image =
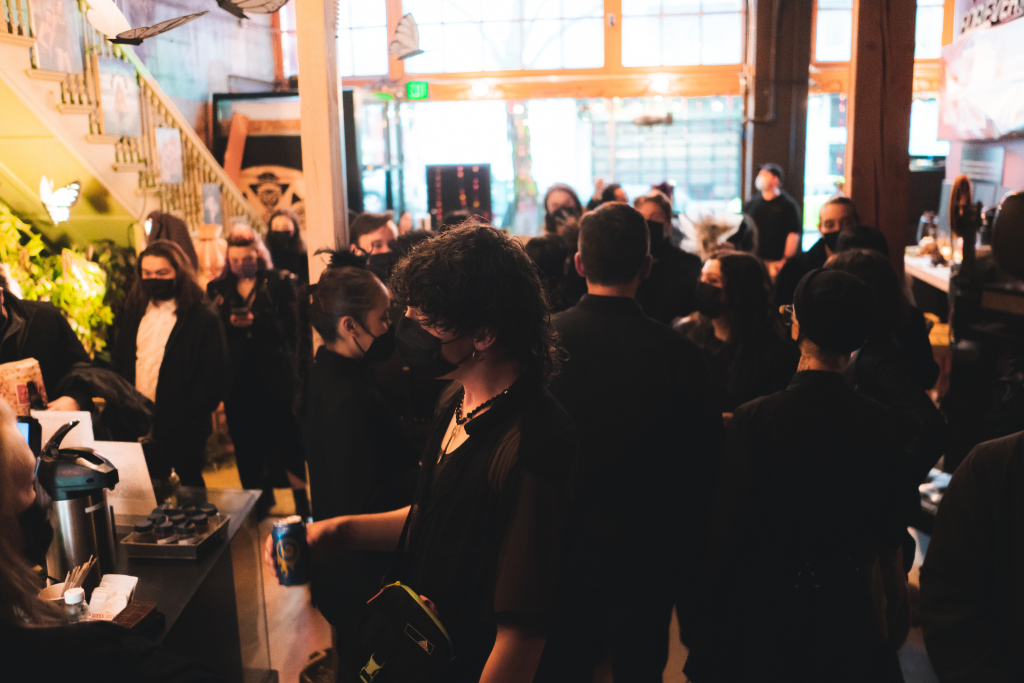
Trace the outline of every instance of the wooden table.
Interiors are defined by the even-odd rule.
[[[913,256],[905,255],[904,259],[905,273],[944,292],[949,292],[950,266],[938,266],[932,265],[931,256]]]

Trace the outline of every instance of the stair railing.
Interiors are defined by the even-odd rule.
[[[222,219],[226,226],[239,219],[264,234],[267,227],[261,215],[248,201],[216,160],[143,63],[129,46],[111,43],[89,23],[86,17],[88,6],[85,0],[78,0],[78,18],[81,24],[83,66],[82,73],[69,73],[61,81],[61,104],[86,109],[89,114],[89,135],[105,137],[99,74],[99,57],[114,57],[134,66],[140,90],[140,111],[142,133],[140,137],[122,136],[114,143],[114,166],[139,167],[139,186],[142,191],[154,191],[159,198],[160,210],[181,216],[194,234],[203,223],[202,186],[206,183],[220,186]],[[161,183],[156,140],[156,128],[172,128],[178,130],[181,138],[183,183]],[[0,0],[7,32],[30,40],[36,36],[32,28],[31,0]],[[33,49],[32,67],[38,69],[38,60]]]

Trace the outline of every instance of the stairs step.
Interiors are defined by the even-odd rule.
[[[57,104],[57,109],[63,114],[90,114],[95,111],[95,107],[91,105],[63,104]]]
[[[37,69],[27,69],[26,73],[30,78],[38,80],[58,82],[62,82],[66,79],[68,74],[66,72]]]
[[[34,48],[36,45],[36,39],[31,37],[12,34],[5,32],[0,32],[0,42],[8,43],[28,48]]]
[[[114,135],[106,135],[90,134],[86,136],[86,140],[91,143],[96,144],[107,144],[111,145],[116,144],[121,140],[120,136]]]
[[[138,162],[127,162],[123,163],[114,163],[112,166],[115,172],[140,172],[146,170],[146,164]]]

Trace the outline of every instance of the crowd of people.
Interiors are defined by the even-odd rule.
[[[200,289],[191,255],[165,230],[143,250],[108,372],[138,393],[151,418],[139,431],[154,478],[175,470],[183,484],[200,487],[211,413],[223,400],[243,487],[261,490],[260,514],[271,509],[275,488],[292,487],[312,551],[312,602],[336,629],[341,668],[353,676],[364,663],[351,660],[367,601],[386,583],[401,581],[423,596],[451,636],[456,656],[430,681],[593,681],[595,668],[607,664],[616,682],[662,681],[673,611],[689,654],[684,672],[697,683],[748,681],[902,681],[896,654],[911,627],[907,577],[916,547],[906,528],[920,515],[918,486],[945,451],[945,422],[926,392],[938,377],[925,323],[891,266],[881,232],[861,224],[853,201],[839,196],[820,208],[818,243],[801,253],[799,207],[781,188],[784,170],[770,163],[762,169],[743,224],[703,259],[680,248],[681,234],[667,184],[630,203],[620,185],[601,186],[585,206],[571,186],[556,184],[543,196],[545,234],[523,242],[477,217],[445,217],[437,231],[399,231],[389,214],[361,214],[350,223],[350,250],[330,253],[327,268],[313,286],[296,217],[285,210],[272,216],[266,241],[245,225],[230,231],[221,273]],[[1019,480],[1024,449],[1018,439],[973,453],[954,479],[922,577],[922,618],[941,680],[973,680],[957,673],[977,659],[990,680],[1014,680],[1023,673],[1009,643],[1019,632],[1019,605],[999,606],[984,582],[1001,551],[991,534],[1019,532],[1019,524],[978,534],[979,498]],[[68,629],[31,594],[20,521],[33,504],[33,477],[8,409],[0,409],[0,630],[10,642],[30,642],[25,628]],[[53,307],[19,300],[4,285],[2,360],[36,357],[55,406],[87,409],[97,386],[87,357]],[[91,637],[113,649],[117,634],[97,630]],[[207,675],[168,658],[193,681]],[[968,560],[956,546],[975,548]]]

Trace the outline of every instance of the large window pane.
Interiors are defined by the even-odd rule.
[[[523,0],[523,18],[528,20],[561,18],[562,14],[561,0]]]
[[[622,64],[627,67],[661,65],[661,55],[660,20],[656,17],[624,17],[622,21]]]
[[[386,26],[386,5],[382,2],[367,2],[363,0],[352,0],[345,4],[349,4],[349,15],[351,19],[350,26],[356,28],[363,27]]]
[[[668,66],[687,65],[695,65],[700,63],[701,36],[700,31],[700,18],[696,16],[684,16],[666,17],[662,22],[662,34],[661,39],[664,47],[660,64]]]
[[[662,0],[622,0],[621,5],[621,10],[623,17],[636,16],[654,16],[659,15],[662,11]],[[699,1],[697,9],[693,11],[699,11]]]
[[[432,23],[440,23],[442,20],[442,0],[402,0],[402,10],[403,14],[412,13],[420,25]],[[356,1],[367,2],[367,0],[358,0]]]
[[[821,9],[817,12],[816,31],[815,60],[819,62],[838,62],[850,60],[852,51],[852,11],[846,10],[826,10]]]
[[[742,62],[742,49],[741,45],[742,31],[741,15],[737,13],[726,13],[722,14],[704,14],[702,18],[701,64],[736,64]]]
[[[738,12],[742,10],[742,0],[703,0],[702,7],[702,11],[706,13],[729,12]]]
[[[603,24],[601,18],[591,18],[587,19],[564,19],[563,40],[563,68],[569,69],[580,68],[599,68],[604,65]]]
[[[560,69],[562,64],[561,20],[542,20],[523,22],[523,53],[522,58],[524,67],[528,69]]]
[[[520,60],[522,51],[521,22],[486,22],[482,25],[483,45],[483,70],[514,70],[522,68]]]
[[[444,33],[442,24],[432,24],[424,25],[420,24],[419,28],[420,48],[424,53],[404,61],[406,73],[436,73],[444,71]]]
[[[562,0],[562,18],[599,18],[603,16],[604,12],[604,5],[603,0]]]
[[[386,48],[388,38],[386,26],[377,28],[369,28],[351,29],[351,45],[353,53],[353,75],[379,75],[388,73],[388,54]],[[385,45],[385,49],[380,48]]]
[[[481,0],[444,0],[443,9],[443,20],[445,23],[468,22],[479,22],[482,18],[481,13],[482,9],[481,4]],[[362,0],[366,3],[370,0]],[[377,4],[383,4],[378,1]]]
[[[938,139],[938,130],[939,110],[938,101],[934,99],[929,100],[914,100],[912,104],[910,131],[909,154],[913,156],[930,157],[943,157],[948,156],[950,149],[950,142]]]
[[[481,13],[482,20],[486,22],[495,21],[511,21],[519,19],[522,15],[522,0],[502,0],[499,2],[491,1],[482,2]]]
[[[924,4],[930,0],[919,0],[916,19],[915,40],[915,59],[933,59],[941,57],[942,38],[944,15],[944,7]]]
[[[482,38],[480,31],[480,25],[476,23],[470,23],[464,24],[459,23],[455,24],[444,24],[444,70],[449,72],[470,71],[478,71],[482,69],[483,61]]]
[[[386,24],[386,6],[382,3],[369,3],[358,0],[340,0],[338,20],[338,66],[341,77],[386,75],[388,71],[388,38]]]

